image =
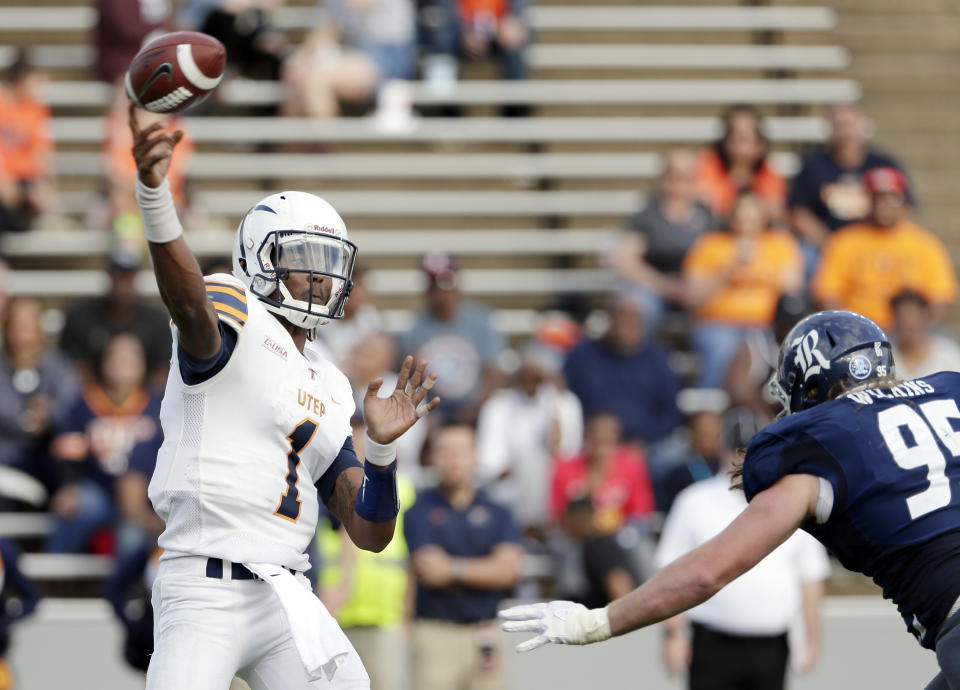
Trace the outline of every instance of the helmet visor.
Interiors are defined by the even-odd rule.
[[[348,240],[325,233],[289,230],[271,232],[265,239],[260,252],[262,276],[273,283],[277,287],[281,287],[280,281],[287,281],[294,273],[304,276],[311,286],[306,295],[293,298],[288,294],[282,306],[300,312],[334,318],[340,318],[352,285],[352,274],[356,258],[356,246]],[[318,276],[326,277],[323,281],[316,281]]]
[[[297,233],[278,233],[277,244],[277,270],[308,271],[341,278],[348,278],[352,272],[355,250],[352,243],[330,235],[299,232]]]

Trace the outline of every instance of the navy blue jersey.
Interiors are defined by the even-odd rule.
[[[463,510],[454,509],[440,489],[429,489],[418,494],[416,501],[404,514],[403,532],[411,555],[424,546],[438,546],[451,556],[458,558],[472,558],[489,556],[501,544],[520,542],[515,523],[509,511],[487,498],[483,492],[478,492],[470,506]],[[417,585],[415,611],[417,617],[468,623],[495,619],[499,603],[505,592],[462,586],[454,586],[437,589]]]
[[[853,393],[797,413],[769,425],[751,441],[744,463],[743,484],[748,501],[787,474],[812,474],[830,481],[835,496],[832,511],[821,525],[812,520],[802,527],[829,548],[846,568],[869,575],[897,605],[909,629],[925,647],[932,648],[941,623],[960,594],[960,373],[945,372],[895,386]]]

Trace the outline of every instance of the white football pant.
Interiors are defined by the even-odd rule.
[[[292,639],[284,612],[270,585],[258,579],[231,580],[230,563],[225,563],[223,580],[205,576],[207,558],[190,556],[162,561],[153,587],[154,627],[155,647],[147,675],[147,690],[182,690],[189,687],[204,690],[227,690],[235,674],[246,681],[253,690],[370,690],[370,683],[359,656],[355,652],[339,667],[331,680],[310,680]]]

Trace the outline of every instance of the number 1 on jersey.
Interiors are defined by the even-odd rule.
[[[290,451],[287,456],[287,462],[288,472],[286,478],[287,487],[274,514],[295,522],[299,516],[301,508],[301,503],[298,486],[300,458],[299,454],[310,442],[317,429],[317,423],[310,419],[305,419],[286,437],[290,444]]]

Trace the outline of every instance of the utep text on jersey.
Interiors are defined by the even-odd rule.
[[[233,275],[217,274],[206,277],[207,291],[224,328],[235,332],[232,354],[221,370],[198,384],[184,380],[176,347],[161,411],[165,437],[149,487],[150,500],[167,527],[158,540],[164,551],[163,560],[185,554],[200,554],[237,563],[269,562],[302,572],[310,566],[305,551],[315,535],[319,505],[318,491],[312,489],[329,469],[351,433],[350,420],[354,410],[353,392],[347,379],[334,365],[308,350],[302,355],[284,326]]]
[[[748,500],[788,474],[811,474],[829,482],[834,502],[802,527],[829,548],[846,568],[870,576],[896,604],[909,629],[925,647],[933,649],[937,632],[960,595],[960,373],[945,372],[896,385],[852,392],[781,419],[764,429],[751,441],[744,463],[743,484]]]

